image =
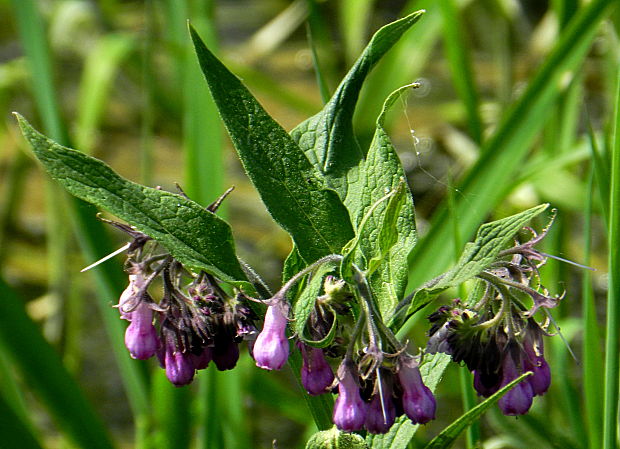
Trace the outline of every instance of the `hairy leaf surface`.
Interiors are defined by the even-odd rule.
[[[73,195],[102,208],[133,226],[162,244],[173,256],[188,268],[198,271],[204,270],[227,282],[243,287],[251,288],[237,259],[231,229],[226,222],[196,203],[180,195],[139,185],[121,177],[103,162],[78,151],[62,146],[33,129],[23,117],[17,115],[22,132],[31,145],[36,156],[50,175],[59,182]]]
[[[201,67],[218,109],[247,174],[257,189],[274,220],[291,235],[300,254],[306,262],[310,263],[326,255],[340,252],[342,248],[353,236],[353,231],[347,210],[335,192],[328,188],[304,153],[289,135],[263,108],[236,76],[231,73],[206,47],[195,31],[190,28],[192,37]]]

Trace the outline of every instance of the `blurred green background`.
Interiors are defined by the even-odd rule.
[[[532,413],[516,420],[492,411],[458,447],[471,447],[478,437],[486,448],[600,448],[603,443],[603,362],[607,284],[610,163],[615,86],[620,57],[620,12],[611,1],[457,0],[430,1],[314,0],[161,0],[131,1],[109,0],[0,0],[0,227],[0,447],[269,448],[276,439],[280,448],[301,447],[315,428],[290,369],[271,374],[255,368],[246,353],[235,371],[222,373],[207,369],[190,388],[173,389],[153,362],[131,361],[122,343],[124,325],[112,307],[126,284],[120,257],[82,275],[80,269],[125,243],[124,236],[97,223],[94,210],[69,198],[38,169],[9,112],[18,111],[54,139],[104,160],[122,175],[134,181],[171,190],[177,181],[194,200],[207,205],[233,184],[236,189],[221,209],[233,228],[239,255],[257,269],[273,288],[278,286],[282,263],[290,248],[289,238],[271,220],[245,176],[220,123],[192,51],[185,22],[189,19],[209,44],[287,130],[319,110],[378,27],[420,8],[428,12],[374,70],[363,90],[355,118],[360,143],[369,143],[379,110],[390,91],[418,79],[423,87],[401,98],[390,113],[387,128],[400,155],[413,192],[421,241],[412,254],[411,290],[447,268],[481,222],[549,201],[560,212],[543,251],[595,267],[594,273],[550,259],[543,273],[545,285],[555,293],[568,292],[554,315],[577,358],[573,359],[559,337],[547,344],[554,378],[551,392],[536,401]],[[438,419],[417,435],[410,447],[419,447],[461,414],[468,401],[467,375],[452,365],[438,390]],[[420,313],[408,334],[414,344],[424,347],[425,313]]]

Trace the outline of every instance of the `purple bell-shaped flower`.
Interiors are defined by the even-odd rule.
[[[338,374],[339,382],[338,387],[339,393],[334,405],[333,414],[333,422],[339,430],[350,432],[360,430],[363,428],[366,419],[367,409],[367,405],[361,397],[360,390],[357,379],[357,371],[352,362],[345,359],[340,366],[338,370]]]
[[[288,359],[289,353],[289,343],[286,336],[287,317],[289,306],[285,301],[278,301],[268,307],[265,317],[263,328],[257,338],[253,348],[253,356],[258,367],[270,370],[277,370],[281,369]]]
[[[310,395],[318,395],[326,392],[333,383],[334,379],[333,371],[325,358],[322,350],[318,348],[310,347],[302,343],[299,343],[302,355],[301,381],[303,386]]]
[[[155,328],[152,322],[152,311],[147,303],[142,302],[132,311],[123,315],[130,323],[125,332],[125,344],[132,358],[142,360],[148,359],[154,355],[159,345],[159,339]]]
[[[378,434],[382,434],[387,432],[395,421],[396,411],[392,395],[392,389],[388,382],[385,382],[382,378],[382,395],[377,391],[372,397],[367,409],[367,414],[365,422],[365,428],[369,433]]]
[[[531,371],[535,374],[527,379],[533,391],[534,395],[543,395],[549,388],[551,381],[551,375],[550,368],[544,357],[544,349],[542,337],[542,332],[538,326],[528,325],[527,332],[523,344],[523,372]]]
[[[534,393],[529,382],[527,380],[519,383],[509,391],[498,401],[498,405],[503,414],[511,416],[518,415],[522,415],[528,412],[532,404]],[[502,380],[500,388],[502,388],[522,374],[520,367],[521,364],[520,355],[517,351],[509,349],[504,358],[502,365]]]
[[[408,355],[404,355],[400,357],[398,376],[403,392],[402,403],[405,413],[411,420],[415,424],[424,424],[435,418],[436,402],[432,393],[428,387],[423,383],[416,359]]]

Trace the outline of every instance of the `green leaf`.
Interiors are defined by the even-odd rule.
[[[295,320],[294,325],[294,332],[301,337],[303,336],[306,323],[314,307],[317,298],[323,285],[323,277],[335,268],[333,264],[324,264],[319,267],[297,300],[294,305],[294,316]]]
[[[474,242],[466,244],[462,254],[455,267],[416,290],[407,311],[407,315],[412,314],[426,305],[432,297],[449,288],[454,287],[475,277],[488,267],[497,257],[499,253],[522,228],[527,222],[547,209],[548,204],[543,204],[517,214],[495,221],[483,224],[479,229]],[[398,311],[402,310],[407,304],[399,304]]]
[[[486,411],[493,405],[505,394],[517,384],[533,374],[532,372],[526,372],[495,393],[483,402],[479,404],[460,417],[447,427],[428,444],[424,449],[446,449],[452,446],[452,445],[462,432],[474,422]]]
[[[364,258],[369,261],[385,252],[385,248],[389,245],[389,251],[382,255],[380,263],[374,262],[372,267],[368,267],[373,272],[369,279],[380,311],[384,319],[388,319],[393,313],[395,307],[403,298],[408,276],[408,256],[417,241],[414,207],[411,193],[405,181],[406,177],[397,154],[383,126],[386,114],[391,105],[398,99],[403,90],[413,87],[409,84],[394,91],[386,100],[377,121],[375,133],[366,157],[361,163],[355,180],[350,181],[347,197],[345,203],[350,212],[358,233],[362,232],[359,228],[370,205],[374,204],[386,195],[386,192],[394,191],[398,194],[386,204],[380,204],[364,226],[365,231],[360,236],[360,250]],[[394,225],[397,235],[395,243],[390,241],[394,236]]]
[[[190,26],[190,31],[201,67],[221,116],[247,173],[275,221],[291,235],[301,256],[309,263],[329,254],[340,252],[342,248],[353,236],[353,231],[347,211],[335,192],[327,188],[321,178],[304,153],[282,127],[272,119],[247,89],[206,47],[195,31]]]
[[[348,180],[355,176],[356,167],[366,154],[360,147],[354,135],[352,123],[353,114],[363,82],[373,67],[413,24],[419,20],[424,11],[417,11],[378,30],[354,65],[339,86],[331,99],[319,113],[303,122],[291,131],[291,135],[313,164],[324,176],[329,186],[335,189],[343,200],[347,196]]]
[[[395,423],[386,434],[380,435],[369,435],[366,440],[369,446],[375,449],[403,449],[407,448],[413,436],[420,426],[418,424],[414,424],[404,414],[397,419]],[[443,374],[451,359],[448,355],[441,353],[425,356],[424,362],[421,364],[420,369],[424,382],[431,391],[435,390]]]
[[[368,447],[363,438],[355,433],[349,433],[340,431],[334,426],[333,428],[315,433],[306,444],[305,449],[367,449]]]
[[[23,134],[31,145],[36,156],[51,176],[62,184],[71,194],[106,210],[161,243],[172,255],[189,269],[207,271],[222,280],[238,286],[252,289],[236,257],[231,231],[228,224],[196,203],[180,195],[138,185],[121,177],[101,161],[60,145],[34,130],[24,118],[16,114]]]
[[[406,202],[407,197],[404,193],[409,193],[404,180],[402,180],[388,202],[379,231],[377,240],[376,249],[377,254],[369,261],[368,273],[371,274],[375,271],[396,243],[398,239],[398,219],[402,208]]]

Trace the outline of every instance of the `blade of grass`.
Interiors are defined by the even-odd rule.
[[[343,38],[345,56],[347,66],[351,66],[355,61],[364,48],[367,38],[367,34],[375,0],[343,0],[338,3],[339,9],[340,28]]]
[[[52,79],[51,63],[45,37],[43,23],[33,0],[18,1],[14,0],[13,5],[23,43],[33,75],[33,85],[38,108],[47,133],[60,142],[68,142],[68,137],[60,115]],[[134,415],[137,430],[136,447],[142,447],[142,440],[148,420],[149,408],[145,385],[145,377],[136,364],[131,363],[125,349],[123,336],[124,330],[116,312],[110,308],[110,301],[119,296],[123,287],[121,282],[116,279],[108,266],[100,266],[94,272],[98,302],[107,332],[120,368],[124,384]],[[72,198],[68,203],[68,210],[72,215],[77,237],[81,244],[86,260],[96,260],[111,252],[111,246],[107,241],[100,222],[95,219],[96,209]],[[61,265],[58,261],[64,260],[64,256],[59,259],[51,259],[52,266]],[[60,213],[62,208],[54,208],[51,213]],[[67,283],[66,278],[57,281]],[[50,234],[51,240],[55,238],[54,234]]]
[[[480,158],[464,178],[459,189],[464,199],[457,204],[459,226],[464,237],[469,238],[485,215],[503,199],[501,187],[510,181],[521,164],[534,138],[545,122],[545,118],[559,95],[559,81],[567,70],[575,70],[582,61],[594,37],[599,24],[609,11],[612,4],[611,0],[598,0],[581,9],[538,71],[521,97],[508,111],[494,135],[483,146]],[[410,286],[417,286],[441,272],[449,263],[451,252],[448,248],[452,226],[445,205],[434,215],[428,235],[413,249],[410,259],[412,263],[410,281]]]
[[[78,111],[76,131],[74,141],[77,148],[89,155],[95,142],[98,125],[105,108],[106,101],[109,96],[109,91],[120,63],[129,53],[133,47],[133,41],[131,37],[123,34],[109,34],[102,37],[88,54],[82,74],[79,89],[77,111]]]
[[[443,25],[442,27],[445,49],[452,75],[452,82],[467,111],[467,121],[471,137],[479,145],[482,141],[482,124],[479,112],[479,100],[471,62],[469,52],[466,46],[466,37],[463,31],[459,13],[454,0],[445,0],[438,3],[441,11]]]
[[[155,447],[171,449],[187,449],[190,445],[192,433],[189,429],[191,407],[188,406],[191,400],[189,386],[178,388],[172,385],[168,380],[163,370],[157,370],[153,376],[153,382],[152,386],[153,396],[152,402],[154,410],[154,426],[155,431],[154,435]]]
[[[36,325],[26,314],[21,300],[4,280],[0,278],[0,289],[2,296],[0,303],[0,337],[13,363],[19,370],[21,375],[43,403],[65,434],[79,446],[91,448],[109,449],[114,447],[101,420],[95,413],[80,389],[65,368],[56,352],[41,334]]]
[[[619,249],[620,245],[620,198],[620,69],[617,73],[617,82],[611,140],[612,144],[611,149],[611,176],[609,201],[608,262],[608,277],[607,312],[605,358],[605,391],[604,412],[603,445],[604,449],[611,449],[617,447],[618,441],[618,412],[620,361],[620,255]]]
[[[584,389],[586,425],[588,430],[589,448],[594,449],[601,447],[601,439],[603,418],[602,414],[603,406],[603,396],[600,386],[604,384],[603,365],[600,355],[601,342],[600,329],[596,314],[596,307],[592,283],[592,275],[590,270],[583,270],[582,279],[582,292],[583,339],[583,352],[582,356],[583,362],[582,372]],[[592,227],[592,206],[594,170],[591,166],[584,210],[584,221],[583,238],[584,242],[583,255],[583,263],[588,266],[590,262]]]
[[[20,416],[17,415],[1,394],[0,396],[0,415],[3,419],[0,419],[0,435],[2,435],[2,447],[5,449],[42,449],[37,437],[32,432],[28,425],[23,422]]]

